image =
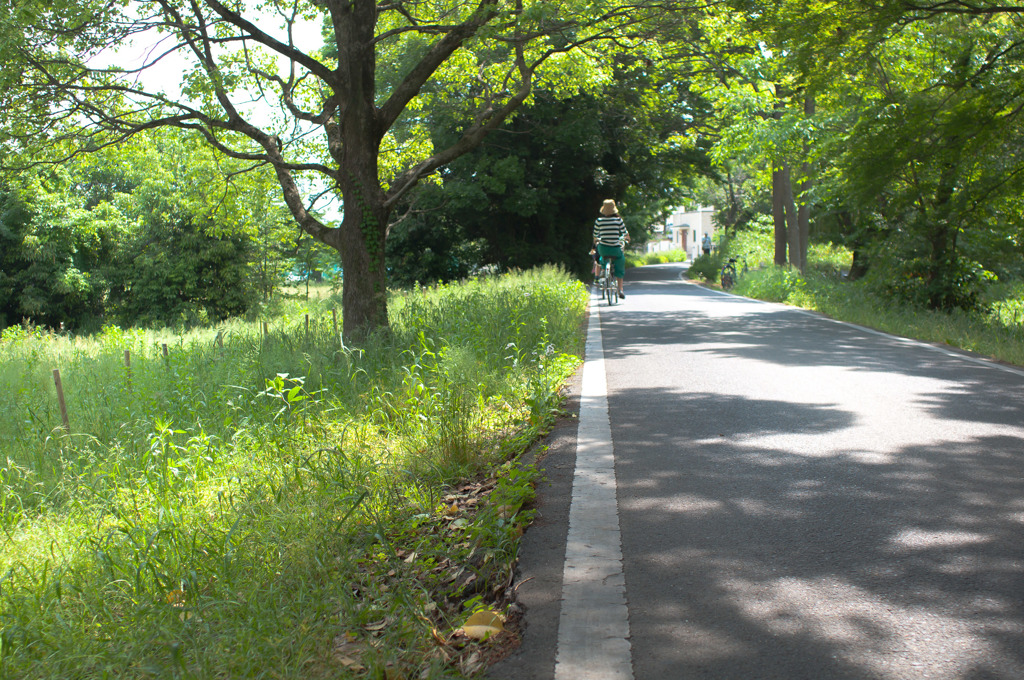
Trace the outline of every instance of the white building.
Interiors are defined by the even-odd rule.
[[[648,248],[650,252],[674,249],[680,249],[685,251],[690,261],[701,254],[700,244],[705,234],[709,235],[717,248],[716,227],[713,221],[714,207],[710,206],[687,211],[685,207],[676,209],[668,218],[664,226],[659,225],[655,227],[654,232],[662,234],[662,239],[649,241]]]

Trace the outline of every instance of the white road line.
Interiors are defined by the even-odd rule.
[[[555,672],[555,680],[632,680],[633,675],[616,493],[613,450],[607,399],[607,387],[600,322],[599,305],[591,305],[587,338],[577,442],[577,459],[572,489]]]
[[[985,358],[974,356],[916,339],[903,337],[882,331],[825,316],[810,310],[786,306],[786,308],[823,320],[849,327],[871,334],[882,337],[906,346],[918,347],[930,350],[958,359],[991,369],[995,369],[1019,376],[1024,377],[1024,371],[1013,367],[1007,366]]]
[[[841,325],[891,340],[899,344],[927,349],[958,359],[981,366],[1024,377],[1024,370],[1003,364],[993,360],[968,354],[924,341],[905,337],[874,329],[861,325],[829,317],[819,312],[789,305],[750,298],[744,298],[753,302],[757,302],[774,307],[778,309],[802,313],[817,319]],[[745,297],[714,289],[704,288],[710,292],[731,297]],[[690,285],[700,285],[683,279],[683,273],[679,278]]]

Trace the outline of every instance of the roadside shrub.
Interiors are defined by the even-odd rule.
[[[356,348],[342,343],[323,307],[306,326],[301,301],[292,299],[268,329],[238,320],[181,335],[108,325],[93,338],[46,334],[32,326],[17,326],[0,332],[0,414],[0,518],[6,541],[0,555],[0,678],[263,677],[299,678],[372,677],[450,677],[476,647],[438,646],[476,607],[502,608],[537,471],[514,461],[551,423],[561,405],[561,385],[578,364],[588,291],[563,271],[546,268],[497,278],[393,294],[390,333],[371,336]],[[50,370],[61,368],[71,431],[61,426]],[[339,649],[362,669],[348,673],[338,661]]]
[[[981,301],[985,287],[996,278],[994,274],[984,269],[979,263],[955,256],[939,264],[928,258],[898,259],[890,263],[890,267],[876,268],[876,277],[872,278],[880,292],[887,297],[916,306],[935,310],[948,311],[954,310],[981,311],[986,307]]]
[[[844,246],[828,242],[817,244],[811,244],[808,251],[807,261],[808,269],[835,277],[841,277],[850,271],[852,264],[853,253]]]
[[[737,232],[729,238],[722,250],[726,253],[733,256],[741,255],[746,258],[749,266],[753,268],[772,264],[774,259],[774,243],[772,233],[759,230],[745,230]]]
[[[750,272],[740,277],[734,292],[747,296],[775,302],[789,302],[791,298],[805,289],[808,281],[801,275],[799,271],[792,268],[772,266],[764,269]]]
[[[686,261],[687,256],[685,251],[678,249],[648,253],[626,253],[626,268],[657,264],[663,264]]]
[[[688,277],[691,279],[702,279],[709,282],[714,282],[718,281],[720,271],[725,259],[725,255],[720,251],[716,251],[708,255],[701,255],[694,259],[688,270]]]
[[[774,266],[774,235],[770,227],[765,230],[760,222],[758,228],[738,231],[726,242],[725,251],[732,255],[743,255],[751,268]],[[852,252],[846,247],[829,242],[811,243],[808,248],[807,259],[807,269],[836,276],[849,269],[852,262]]]
[[[996,284],[986,291],[986,305],[996,320],[1001,324],[1008,327],[1015,327],[1024,331],[1024,281],[1013,284]]]

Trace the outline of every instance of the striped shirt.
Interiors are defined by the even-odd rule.
[[[607,246],[615,247],[623,245],[626,233],[626,228],[620,216],[616,215],[608,216],[603,215],[596,220],[593,230],[593,237],[601,244]]]

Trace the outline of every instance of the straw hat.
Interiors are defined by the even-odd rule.
[[[609,216],[617,214],[617,207],[615,201],[610,199],[604,201],[600,211],[602,215]]]

